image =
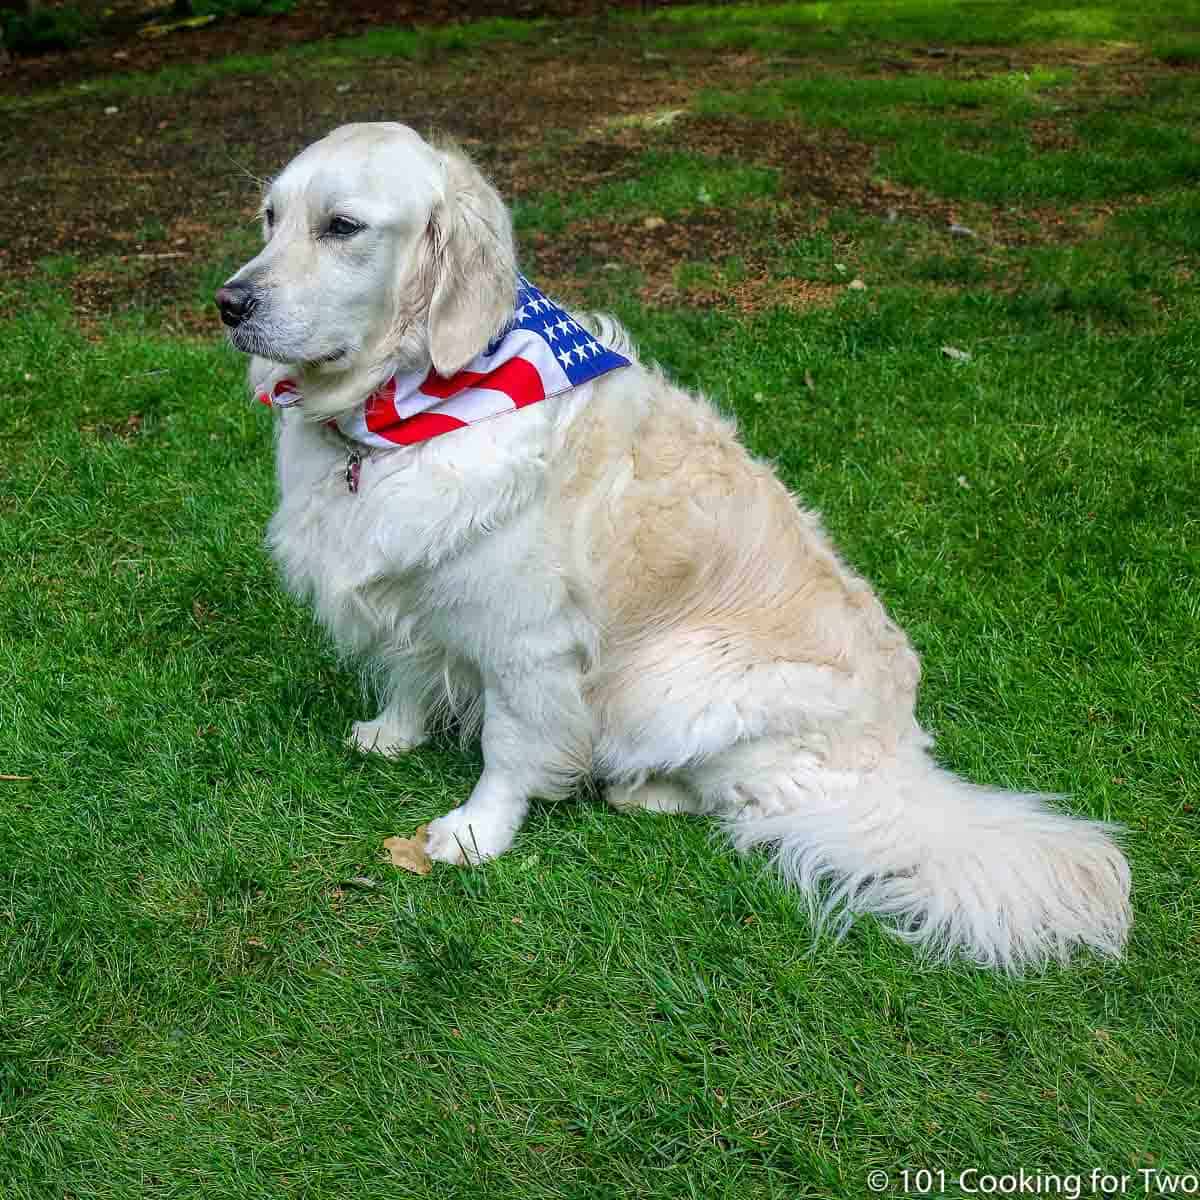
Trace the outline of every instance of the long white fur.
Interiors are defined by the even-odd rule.
[[[1107,826],[1061,813],[1049,798],[976,787],[939,768],[913,715],[920,662],[867,584],[839,559],[817,521],[736,440],[732,426],[707,403],[640,362],[563,396],[419,445],[369,456],[356,495],[345,487],[346,444],[317,421],[361,401],[392,369],[453,371],[487,343],[512,305],[513,242],[506,207],[476,169],[452,147],[432,147],[402,125],[344,126],[297,157],[271,186],[266,200],[275,218],[262,252],[233,278],[255,289],[258,306],[233,343],[253,353],[251,384],[258,389],[286,375],[299,380],[305,405],[279,415],[279,505],[268,538],[289,590],[310,603],[342,652],[358,661],[383,700],[378,717],[356,724],[350,739],[360,750],[399,754],[421,744],[439,711],[451,710],[482,737],[485,768],[467,803],[431,824],[427,851],[445,862],[479,861],[509,849],[532,795],[561,796],[589,775],[607,782],[613,807],[715,814],[740,850],[766,846],[784,877],[839,928],[859,913],[873,913],[922,951],[1012,971],[1067,957],[1078,947],[1119,955],[1130,923],[1128,867]],[[609,317],[583,316],[602,340],[632,356],[628,335]],[[362,222],[363,231],[341,242],[320,235],[332,213]]]

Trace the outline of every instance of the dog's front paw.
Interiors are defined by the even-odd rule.
[[[499,856],[510,848],[517,830],[502,818],[477,811],[471,813],[469,805],[464,805],[429,823],[427,832],[426,855],[433,860],[457,865],[474,864]]]
[[[427,741],[425,733],[384,717],[380,717],[373,720],[355,722],[347,741],[349,747],[362,753],[374,753],[389,758],[397,758]]]

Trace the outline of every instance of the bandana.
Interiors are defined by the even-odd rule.
[[[430,372],[397,372],[355,409],[326,423],[351,441],[371,448],[414,444],[516,410],[560,394],[618,368],[630,365],[629,360],[600,343],[565,311],[547,298],[523,276],[519,276],[516,309],[506,328],[472,362],[449,379]],[[278,409],[295,405],[303,400],[295,382],[284,378],[257,399]]]

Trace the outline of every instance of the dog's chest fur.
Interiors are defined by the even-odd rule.
[[[291,409],[280,414],[277,453],[280,503],[269,527],[268,544],[291,593],[312,606],[343,652],[376,660],[418,645],[482,671],[514,646],[559,650],[586,635],[569,599],[544,512],[548,460],[557,428],[582,397],[552,413],[527,410],[414,447],[373,453],[362,461],[358,492],[351,493],[345,475],[348,447],[344,440]]]

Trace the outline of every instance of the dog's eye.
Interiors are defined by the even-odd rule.
[[[344,216],[335,216],[330,221],[326,231],[327,235],[336,238],[350,238],[365,227],[360,223]]]

